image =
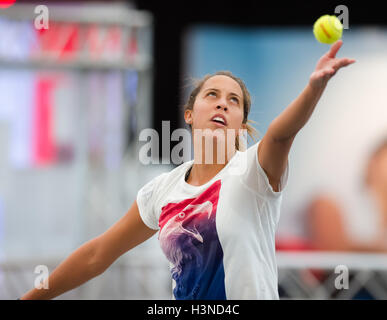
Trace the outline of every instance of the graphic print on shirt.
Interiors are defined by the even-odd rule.
[[[218,236],[216,225],[216,214],[221,184],[219,179],[197,197],[184,200],[178,203],[169,203],[163,207],[159,220],[159,228],[160,226],[159,238],[161,247],[168,260],[174,265],[171,270],[172,276],[176,283],[173,293],[176,300],[182,299],[186,300],[199,299],[207,300],[212,299],[226,299],[224,279],[223,252]]]

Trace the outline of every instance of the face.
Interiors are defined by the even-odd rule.
[[[185,119],[186,123],[191,124],[193,130],[198,129],[209,129],[213,130],[220,129],[225,131],[230,130],[234,130],[237,136],[239,130],[247,127],[242,123],[243,119],[243,93],[239,84],[233,79],[224,75],[217,75],[208,79],[203,85],[197,96],[192,110],[186,110],[185,115]],[[220,119],[213,118],[218,115]]]

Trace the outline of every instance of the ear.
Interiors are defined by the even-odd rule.
[[[192,126],[192,110],[186,110],[184,114],[185,121],[187,124],[191,124]]]

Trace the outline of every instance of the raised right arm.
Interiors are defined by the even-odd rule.
[[[38,289],[34,288],[22,296],[20,300],[39,299],[51,299],[79,286],[91,279],[101,274],[118,258],[123,254],[148,239],[158,231],[151,229],[145,225],[140,216],[136,200],[131,207],[123,217],[105,232],[99,236],[90,240],[78,248],[63,261],[51,274],[48,279],[49,289]]]

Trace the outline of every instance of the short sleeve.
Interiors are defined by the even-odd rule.
[[[265,172],[261,166],[258,160],[258,147],[261,140],[246,150],[244,153],[246,164],[246,169],[242,177],[243,181],[249,188],[253,190],[259,195],[264,197],[275,198],[279,198],[287,184],[289,171],[289,164],[288,162],[285,170],[280,179],[279,190],[278,192],[274,191]]]
[[[158,192],[160,182],[164,176],[164,174],[162,174],[154,178],[143,186],[138,192],[136,198],[139,211],[141,217],[144,223],[150,228],[155,230],[159,230],[158,219],[156,214],[155,209],[156,196]]]

